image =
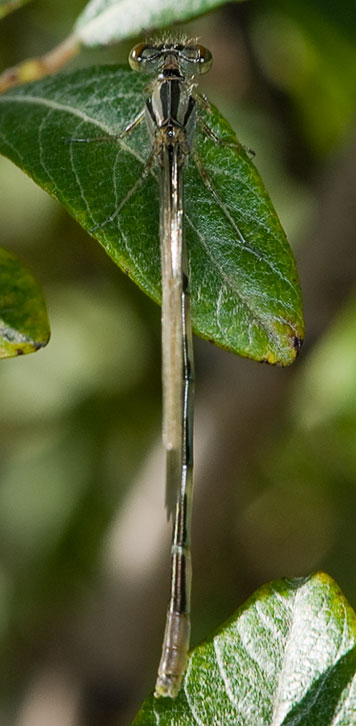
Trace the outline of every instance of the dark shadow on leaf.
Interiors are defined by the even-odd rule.
[[[288,713],[281,726],[327,726],[332,724],[334,715],[343,690],[348,686],[356,672],[356,647],[346,653],[335,665],[328,668],[318,680],[314,683],[300,703]]]

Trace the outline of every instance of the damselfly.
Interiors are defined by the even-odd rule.
[[[183,168],[191,149],[196,118],[196,102],[193,92],[193,76],[208,71],[212,63],[211,53],[202,45],[164,42],[155,44],[139,44],[132,49],[129,56],[130,66],[135,70],[143,70],[156,75],[146,102],[144,112],[152,145],[151,159],[158,164],[160,172],[160,233],[162,288],[162,370],[163,392],[163,438],[167,453],[167,506],[174,492],[176,496],[176,503],[171,554],[171,588],[162,653],[154,695],[174,697],[178,693],[186,664],[190,634],[190,610],[191,564],[190,540],[193,476],[193,397],[194,375],[193,348],[189,304],[189,285],[184,236]]]

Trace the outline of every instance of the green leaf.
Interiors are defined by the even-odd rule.
[[[319,573],[306,579],[285,580],[273,582],[261,588],[212,636],[191,652],[181,692],[175,700],[161,698],[157,699],[152,695],[147,697],[132,726],[199,726],[211,724],[218,726],[347,726],[355,724],[356,700],[356,617],[337,585],[327,574]]]
[[[40,289],[31,272],[14,256],[0,247],[0,358],[12,357],[36,351],[47,344],[50,334],[45,303]]]
[[[13,11],[17,9],[30,1],[28,0],[0,0],[0,19],[8,14]]]
[[[81,143],[70,140],[74,138],[91,139],[121,132],[142,111],[147,78],[122,67],[102,66],[55,77],[12,89],[0,97],[0,150],[64,205],[86,230],[91,231],[115,262],[149,295],[159,303],[161,296],[159,234],[158,168],[154,165],[149,174],[143,174],[151,146],[144,121],[122,139],[106,142]],[[217,110],[212,110],[199,109],[199,115],[220,139],[219,144],[197,124],[194,148],[206,172],[204,181],[192,153],[185,174],[186,233],[192,293],[192,316],[194,329],[198,334],[242,355],[285,365],[293,362],[304,333],[300,292],[294,260],[278,218],[256,169],[230,127]],[[108,221],[121,203],[122,208],[112,221]]]
[[[80,15],[74,27],[75,34],[85,46],[103,45],[142,33],[142,28],[163,28],[177,21],[181,22],[202,14],[224,4],[225,0],[181,0],[174,2],[166,0],[91,0]]]

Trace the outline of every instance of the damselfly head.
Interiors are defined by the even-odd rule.
[[[132,69],[136,71],[143,71],[151,74],[160,72],[164,68],[175,67],[179,69],[183,76],[192,76],[205,73],[210,70],[212,63],[212,57],[211,53],[205,46],[198,44],[185,44],[168,42],[156,44],[139,43],[130,51],[129,58],[129,63]]]

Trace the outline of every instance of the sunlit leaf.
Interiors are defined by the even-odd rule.
[[[45,303],[40,289],[31,272],[14,256],[0,247],[0,358],[12,357],[33,352],[46,345],[49,339],[49,328]]]
[[[283,580],[274,582],[261,588],[212,636],[191,652],[182,689],[176,700],[147,697],[132,726],[192,726],[213,724],[217,726],[331,726],[351,726],[355,723],[356,703],[356,617],[337,585],[327,574],[319,573],[306,579]]]
[[[91,231],[112,258],[147,293],[159,303],[161,294],[158,220],[159,214],[157,167],[143,175],[151,145],[144,121],[123,138],[94,143],[71,141],[78,138],[93,139],[122,131],[142,111],[147,78],[123,68],[101,66],[54,77],[13,89],[0,97],[0,150],[64,205],[86,230]],[[191,281],[193,325],[197,333],[241,355],[286,365],[294,360],[303,336],[303,323],[300,292],[294,260],[278,218],[256,168],[223,117],[215,108],[198,112],[220,140],[219,144],[198,125],[194,148],[185,175],[186,233]],[[196,156],[204,172],[197,167]],[[120,213],[114,215],[120,204]]]
[[[167,0],[91,0],[79,17],[75,26],[75,35],[87,46],[104,45],[141,33],[150,28],[159,29],[178,21],[182,22],[213,9],[223,4],[225,0],[181,0],[174,2]]]

